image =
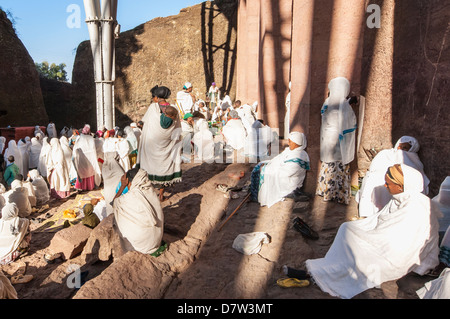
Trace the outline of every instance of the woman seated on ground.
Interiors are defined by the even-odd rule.
[[[18,215],[19,209],[15,203],[7,203],[3,208],[1,212],[0,227],[0,265],[5,265],[15,261],[24,253],[28,251],[31,238],[31,233],[29,227],[30,223],[27,218],[20,218]]]
[[[120,235],[127,250],[134,250],[146,254],[152,254],[159,250],[162,243],[163,230],[164,226],[164,216],[158,194],[153,187],[145,170],[133,168],[121,177],[121,187],[113,202],[113,210],[116,224]],[[125,194],[121,194],[126,186],[130,190]]]
[[[442,215],[438,208],[423,193],[423,176],[419,171],[404,164],[396,164],[388,169],[385,175],[385,186],[393,197],[390,202],[379,212],[364,219],[342,223],[332,245],[324,258],[315,259],[306,261],[306,267],[316,284],[325,292],[341,298],[351,298],[366,290],[380,285],[385,282],[398,279],[411,272],[423,275],[432,270],[439,264],[439,237],[438,233],[439,225],[438,220]]]
[[[251,200],[260,202],[261,206],[266,205],[270,207],[303,186],[303,182],[306,175],[306,171],[310,168],[310,162],[309,157],[305,150],[307,144],[305,134],[298,132],[292,132],[289,136],[289,147],[274,158],[269,161],[260,162],[253,170],[251,176]]]
[[[393,148],[380,151],[374,158],[371,163],[369,169],[364,178],[360,189],[354,199],[359,203],[359,217],[365,217],[370,216],[376,213],[386,205],[391,200],[391,195],[384,186],[384,178],[387,168],[395,164],[405,164],[414,168],[423,174],[424,188],[423,194],[428,195],[428,190],[429,180],[425,174],[423,169],[423,165],[418,156],[419,144],[417,140],[413,137],[407,136],[402,136],[397,142]]]
[[[11,184],[11,190],[3,194],[7,203],[14,203],[17,205],[19,217],[24,218],[28,216],[32,213],[32,209],[31,204],[29,198],[28,191],[22,184],[22,180],[15,179]]]
[[[28,172],[28,179],[31,183],[33,187],[35,196],[36,198],[36,206],[40,206],[45,204],[49,201],[50,197],[50,192],[46,182],[43,178],[39,173],[37,169],[35,169]]]

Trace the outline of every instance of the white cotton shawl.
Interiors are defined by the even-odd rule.
[[[32,209],[31,204],[28,197],[28,191],[24,186],[23,188],[22,182],[18,180],[14,180],[11,184],[11,189],[3,195],[7,203],[15,203],[18,208],[18,215],[23,218],[28,216],[32,213]]]
[[[181,181],[181,151],[182,145],[180,137],[181,131],[181,125],[178,117],[168,129],[163,129],[160,124],[160,109],[158,103],[152,103],[149,107],[142,120],[145,124],[143,128],[138,151],[137,162],[143,170],[147,172],[152,183],[165,185]]]
[[[114,202],[114,212],[115,222],[120,232],[121,236],[125,241],[126,245],[129,250],[133,249],[144,254],[150,254],[156,251],[160,247],[163,234],[164,222],[164,216],[159,197],[150,182],[145,171],[140,169],[132,181],[129,191],[117,198]]]
[[[128,126],[124,128],[124,131],[126,135],[126,138],[130,145],[130,150],[131,152],[137,150],[138,148],[138,140],[134,131],[131,127],[132,126]]]
[[[29,151],[29,168],[37,168],[39,165],[39,159],[42,147],[41,142],[40,144],[38,140],[34,136],[31,140],[31,145]]]
[[[25,143],[22,139],[18,142],[17,146],[21,154],[22,162],[22,170],[21,174],[25,177],[27,176],[29,168],[28,166],[29,162],[29,155],[28,146],[26,142]]]
[[[0,136],[0,154],[2,154],[5,149],[6,139],[4,136]]]
[[[64,135],[60,137],[60,144],[63,151],[66,164],[67,169],[68,167],[69,175],[69,179],[70,181],[76,178],[77,174],[72,161],[73,153],[72,149],[70,148],[68,138]]]
[[[430,181],[424,172],[422,163],[417,153],[419,149],[419,144],[415,138],[404,136],[397,141],[394,148],[380,151],[374,158],[371,163],[369,169],[364,178],[360,189],[354,199],[359,203],[359,215],[362,217],[370,216],[376,213],[386,205],[393,197],[384,186],[385,182],[385,176],[387,169],[395,164],[404,164],[414,168],[422,173],[424,184],[424,194],[428,195],[428,187]],[[413,145],[409,151],[398,150],[399,143],[409,141]]]
[[[204,119],[200,119],[197,123],[198,131],[194,134],[193,138],[193,142],[196,148],[197,155],[199,160],[211,163],[214,161],[215,156],[214,152],[215,148],[214,138],[209,128],[208,123]]]
[[[47,127],[47,134],[49,138],[49,139],[56,138],[58,137],[56,127],[54,123],[49,123]]]
[[[310,160],[308,155],[305,150],[306,145],[303,145],[293,150],[286,148],[284,151],[264,165],[261,170],[260,181],[260,188],[258,194],[258,201],[260,205],[270,207],[284,198],[296,189],[302,187]],[[303,167],[299,164],[303,162]]]
[[[7,203],[3,208],[1,212],[0,227],[0,259],[4,258],[14,252],[20,244],[25,236],[29,225],[29,220],[26,218],[20,218],[18,214],[19,210],[15,203]]]
[[[79,177],[83,179],[88,177],[94,176],[95,184],[97,186],[99,186],[101,182],[101,171],[98,162],[98,160],[94,138],[91,135],[81,134],[77,140],[73,148],[74,166],[76,170]]]
[[[387,281],[396,280],[413,271],[421,276],[439,264],[438,229],[438,219],[441,213],[428,197],[422,194],[423,186],[422,175],[417,170],[402,164],[402,169],[404,177],[404,192],[393,196],[392,200],[378,213],[364,219],[342,223],[332,245],[324,258],[306,260],[307,270],[321,289],[331,295],[346,299],[351,298],[368,289],[378,286]]]
[[[234,150],[239,150],[245,147],[245,142],[247,134],[244,125],[240,119],[230,119],[224,127],[223,126],[222,132],[226,140],[226,144],[231,146]]]
[[[50,143],[51,147],[51,151],[48,153],[46,165],[47,167],[47,174],[49,183],[51,189],[55,189],[57,191],[65,192],[69,192],[71,187],[70,182],[69,175],[69,171],[63,149],[60,144],[59,139],[55,138],[52,138]]]
[[[104,154],[104,162],[102,168],[102,175],[104,182],[103,196],[104,196],[106,204],[106,212],[108,216],[113,212],[113,208],[110,204],[116,194],[116,190],[121,180],[121,177],[126,173],[122,167],[115,158],[116,156],[116,152],[108,152]]]
[[[245,155],[251,158],[256,159],[258,157],[263,160],[269,155],[269,147],[273,137],[272,133],[272,129],[268,126],[263,124],[259,121],[255,121],[251,127],[251,129],[247,131],[248,135],[247,133],[245,148]]]
[[[193,109],[194,103],[192,97],[189,92],[183,91],[178,91],[176,99],[178,104],[181,108],[183,110],[184,114],[191,113]],[[147,124],[148,123],[143,120],[143,122]]]
[[[48,201],[50,197],[49,190],[47,184],[43,178],[39,174],[38,170],[34,169],[34,170],[29,171],[29,175],[32,181],[32,184],[34,191],[36,199],[36,205],[42,205],[48,202]]]
[[[46,165],[48,153],[51,151],[51,147],[48,141],[48,137],[44,137],[43,139],[42,146],[39,158],[39,161],[38,170],[41,176],[46,177],[47,177],[47,169]]]
[[[122,138],[118,138],[117,145],[116,143],[117,148],[117,152],[119,156],[120,160],[119,161],[120,164],[123,168],[125,172],[126,172],[131,169],[131,166],[129,158],[130,149],[129,144],[127,139]]]
[[[321,161],[326,163],[338,161],[342,161],[344,165],[349,163],[354,159],[355,147],[356,117],[347,99],[350,89],[350,83],[345,77],[339,77],[330,81],[328,87],[330,92],[330,96],[325,102],[321,110],[322,118],[320,133],[320,155]]]
[[[6,162],[6,166],[7,166],[12,163],[8,162],[8,157],[12,155],[13,157],[14,155],[14,163],[18,166],[20,175],[21,174],[23,174],[24,168],[23,170],[23,165],[22,156],[20,151],[17,145],[15,140],[10,140],[8,144],[8,148],[5,150],[4,157]]]

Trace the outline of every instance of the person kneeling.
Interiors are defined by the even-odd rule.
[[[153,187],[145,170],[137,168],[133,168],[123,175],[121,179],[121,186],[113,201],[113,210],[116,229],[118,229],[125,248],[130,251],[134,250],[146,254],[153,254],[158,251],[162,243],[162,239],[164,226],[164,216],[158,194]],[[122,193],[126,186],[130,190],[125,194]]]

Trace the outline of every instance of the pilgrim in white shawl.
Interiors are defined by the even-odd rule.
[[[29,152],[29,162],[28,167],[29,165],[29,170],[36,169],[39,165],[39,159],[42,147],[41,142],[40,144],[36,137],[31,138],[31,144]]]
[[[182,156],[190,161],[191,156],[193,152],[192,141],[192,140],[194,133],[194,119],[192,114],[191,113],[186,113],[181,121],[181,128],[182,150]]]
[[[193,108],[196,101],[196,99],[193,93],[192,92],[193,88],[191,83],[187,81],[183,87],[183,90],[178,92],[176,98],[176,102],[183,112],[183,114],[191,113],[193,112]],[[145,120],[144,121],[146,124]]]
[[[215,82],[213,82],[210,87],[207,95],[210,102],[210,107],[213,111],[214,110],[216,106],[220,104],[220,91],[219,87],[217,87]]]
[[[21,154],[22,162],[23,162],[22,167],[23,172],[21,172],[22,175],[27,176],[29,168],[29,152],[27,143],[25,139],[23,138],[22,140],[21,138],[17,144],[17,146]]]
[[[47,126],[47,134],[50,140],[53,138],[57,138],[58,136],[55,124],[52,122],[50,122]]]
[[[47,157],[50,151],[51,151],[51,147],[48,141],[48,137],[45,136],[43,139],[42,146],[39,158],[38,169],[40,175],[45,178],[47,177]]]
[[[124,131],[120,128],[117,132],[117,141],[116,145],[117,149],[117,153],[119,157],[119,163],[123,168],[125,172],[126,172],[131,169],[130,161],[129,158],[130,150],[130,146],[127,139],[125,138],[124,137]]]
[[[305,149],[307,145],[306,137],[303,133],[297,132],[291,132],[289,136],[289,146],[281,153],[269,161],[263,161],[256,165],[251,174],[251,200],[259,202],[261,206],[267,206],[269,208],[303,186],[306,173],[310,168],[310,159]]]
[[[140,141],[140,137],[142,133],[142,131],[138,126],[137,128],[137,124],[134,122],[130,124],[130,126],[132,129],[135,136],[137,140],[138,145]]]
[[[247,132],[236,110],[230,112],[228,121],[226,125],[222,129],[222,136],[223,134],[225,144],[235,150],[239,150],[244,149]]]
[[[77,179],[75,183],[75,188],[81,190],[92,190],[101,184],[101,173],[98,160],[94,138],[89,133],[87,134],[82,133],[79,137],[76,142],[73,149],[73,160],[75,169],[77,173]]]
[[[43,137],[45,136],[45,135],[43,131],[42,131],[40,126],[38,124],[36,127],[35,125],[34,136],[38,138],[38,141],[39,139],[42,144]]]
[[[284,121],[284,138],[285,138],[289,135],[290,129],[290,114],[291,88],[291,82],[289,82],[289,91],[286,97],[285,104],[286,109]]]
[[[102,177],[104,182],[103,195],[105,201],[106,211],[106,215],[108,216],[113,213],[113,208],[111,205],[111,203],[115,197],[117,188],[121,180],[122,176],[126,173],[122,167],[116,159],[116,152],[105,152],[104,155],[104,162],[102,168]]]
[[[39,173],[37,169],[34,169],[29,171],[28,175],[28,179],[31,183],[33,187],[35,196],[36,198],[36,206],[41,206],[45,204],[49,201],[50,197],[50,192],[47,185],[46,181],[43,178]]]
[[[331,295],[345,299],[351,298],[370,288],[378,287],[385,282],[399,279],[412,271],[419,275],[424,275],[437,266],[439,262],[438,230],[439,226],[438,219],[441,214],[439,210],[423,192],[423,177],[421,173],[413,168],[404,164],[396,164],[388,169],[385,176],[386,187],[392,195],[391,201],[379,212],[364,219],[346,222],[341,225],[331,247],[323,258],[306,260],[306,266],[308,271],[317,285],[324,291]]]
[[[8,144],[8,148],[5,150],[4,157],[7,166],[11,164],[11,163],[8,159],[9,156],[14,156],[14,162],[17,166],[19,169],[19,174],[23,174],[24,169],[23,166],[23,162],[21,153],[14,139],[11,139]]]
[[[113,208],[116,229],[117,229],[127,251],[137,251],[146,254],[151,254],[156,252],[161,246],[164,227],[164,216],[159,197],[148,177],[147,172],[141,169],[135,168],[122,175],[121,182],[121,188],[114,199]],[[126,194],[121,194],[122,190],[127,186],[129,190]]]
[[[31,233],[29,228],[30,224],[28,218],[19,218],[19,210],[15,203],[8,203],[1,209],[0,230],[0,265],[5,265],[15,261],[24,253],[29,249],[31,238]]]
[[[198,128],[198,132],[195,133],[192,140],[195,150],[196,161],[203,162],[212,163],[215,158],[215,146],[214,139],[213,135],[209,129],[209,125],[205,119],[199,119],[196,124]]]
[[[131,127],[132,126],[127,126],[124,128],[124,132],[126,136],[126,140],[128,141],[129,145],[130,152],[129,155],[130,166],[133,167],[135,166],[137,158],[138,146],[138,140],[134,131]]]
[[[50,193],[52,198],[61,199],[70,196],[70,184],[69,171],[65,157],[64,152],[59,142],[59,138],[52,138],[50,142],[51,150],[48,154],[47,159],[47,179],[49,183],[50,187]]]
[[[22,182],[22,186],[26,189],[27,189],[28,197],[31,207],[36,207],[37,203],[36,194],[35,195],[35,190],[32,184],[28,179],[24,181],[24,177],[20,174],[19,175],[15,177]]]
[[[96,134],[94,137],[94,143],[95,143],[98,160],[98,164],[101,172],[102,165],[104,161],[104,155],[103,148],[104,138],[102,137],[98,137]]]
[[[0,136],[0,154],[3,155],[3,153],[5,150],[6,142],[6,138],[4,136]]]
[[[428,186],[430,181],[424,172],[423,165],[417,153],[419,149],[419,143],[414,137],[406,136],[402,136],[397,142],[393,148],[380,151],[373,159],[367,172],[362,182],[361,187],[354,199],[359,203],[359,217],[366,217],[375,214],[387,204],[392,199],[391,195],[384,186],[384,178],[387,168],[395,164],[405,164],[414,168],[422,173],[424,182],[424,194],[428,195]]]
[[[245,154],[249,159],[249,163],[256,163],[261,160],[263,161],[267,159],[270,154],[271,144],[274,139],[273,133],[271,128],[263,123],[263,120],[256,120],[253,124],[248,132],[245,145]]]
[[[160,194],[160,200],[164,201],[164,188],[182,180],[181,163],[181,145],[180,141],[181,127],[178,111],[172,106],[160,107],[159,103],[152,103],[143,118],[144,125],[139,146],[138,153],[137,162],[141,168],[147,172],[150,180],[156,188],[159,188]]]
[[[32,209],[31,204],[28,197],[28,191],[22,184],[22,180],[15,179],[11,184],[11,189],[7,192],[3,194],[7,204],[8,203],[16,203],[18,210],[18,216],[24,218],[28,216],[32,213]]]
[[[320,155],[321,165],[316,193],[317,195],[322,196],[324,201],[336,201],[339,203],[348,204],[350,199],[351,189],[350,162],[353,161],[355,154],[355,143],[356,117],[349,103],[347,98],[350,91],[350,83],[345,77],[338,77],[331,80],[328,85],[330,96],[326,100],[321,110],[321,115],[322,119],[320,131]]]
[[[67,169],[68,167],[69,173],[69,178],[71,185],[74,185],[77,177],[77,174],[73,164],[72,158],[73,152],[69,145],[69,141],[67,137],[63,135],[63,136],[60,137],[60,144],[63,151],[66,164]]]

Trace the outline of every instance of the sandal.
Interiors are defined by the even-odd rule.
[[[293,224],[294,229],[301,233],[303,237],[304,237],[311,239],[316,240],[320,237],[319,236],[314,230],[310,228],[310,226],[305,223],[301,218],[297,217],[294,220],[294,226]]]
[[[305,287],[309,286],[310,282],[307,280],[300,280],[296,278],[283,278],[277,280],[277,285],[284,288],[303,287]]]
[[[217,184],[216,186],[216,190],[220,191],[224,193],[227,193],[228,192],[228,188],[230,188],[225,184]]]
[[[14,284],[18,284],[27,283],[31,281],[34,278],[33,275],[20,275],[16,276],[13,276],[11,279],[11,283]]]

